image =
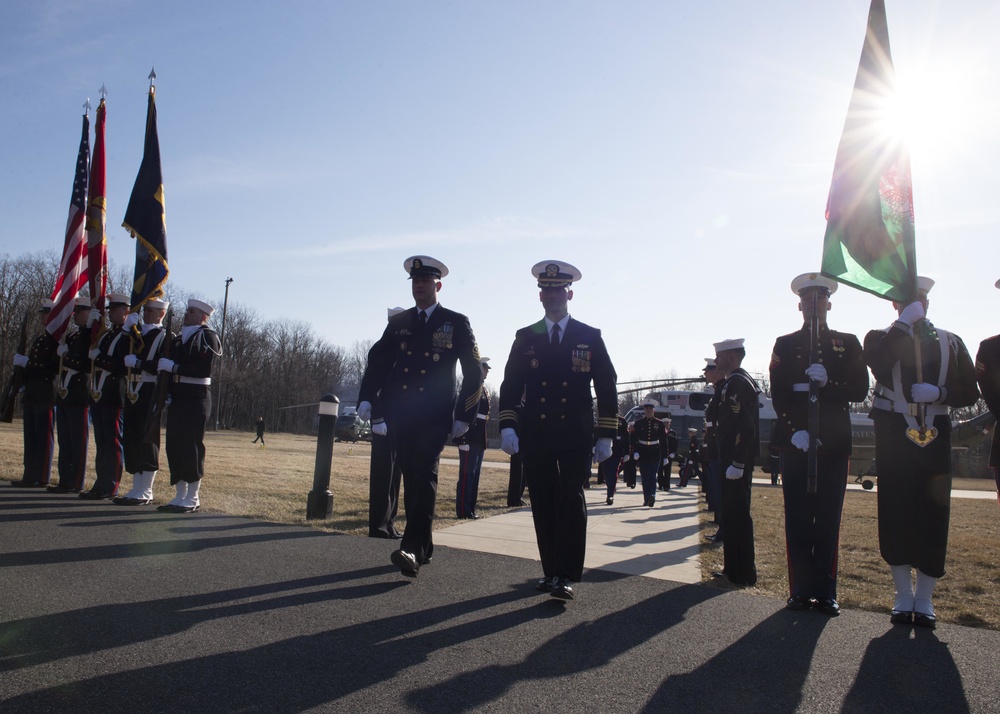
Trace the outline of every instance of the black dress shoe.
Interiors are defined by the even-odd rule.
[[[654,507],[655,503],[655,499],[650,498],[647,504],[647,506],[651,508]]]
[[[913,612],[907,611],[902,611],[893,609],[891,612],[890,621],[893,624],[903,624],[908,625],[912,623]]]
[[[401,574],[408,577],[416,577],[419,571],[420,565],[414,555],[405,551],[399,549],[392,552],[390,558],[392,563],[400,568]]]
[[[710,541],[711,542],[718,542],[721,540],[718,534],[718,532],[715,533],[710,535],[706,535],[706,540]]]
[[[79,494],[79,498],[86,500],[106,500],[112,498],[112,494],[98,492],[92,489],[89,491],[84,491]]]
[[[832,598],[823,598],[816,601],[815,610],[831,617],[837,617],[840,613],[840,607],[837,601]]]
[[[190,513],[197,512],[201,508],[197,505],[191,506],[185,506],[180,505],[174,506],[171,510],[171,512],[176,513]]]
[[[177,506],[173,504],[168,503],[157,506],[156,510],[160,512],[173,512],[173,509],[177,507]]]
[[[934,615],[930,615],[918,612],[913,612],[913,625],[930,629],[935,629],[936,625],[936,618]]]
[[[146,505],[152,502],[152,499],[139,499],[121,496],[119,497],[115,497],[112,501],[115,505],[126,506]]]
[[[537,580],[535,585],[536,589],[542,592],[552,592],[556,585],[558,579],[555,577],[544,577]]]
[[[606,505],[613,505],[614,501],[613,497],[607,497],[606,500]]]
[[[48,485],[46,491],[54,493],[69,493],[73,491],[72,487],[67,487],[59,485]]]
[[[46,484],[41,484],[23,480],[9,482],[11,486],[21,488],[28,488],[46,486]]]
[[[570,580],[566,578],[558,578],[551,592],[551,597],[563,600],[570,600],[574,599],[574,595]]]
[[[787,609],[798,611],[809,610],[812,606],[812,602],[810,598],[800,595],[793,595],[787,599],[786,604]]]

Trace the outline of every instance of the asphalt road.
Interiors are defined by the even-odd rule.
[[[1000,712],[997,661],[1000,633],[951,625],[931,631],[890,626],[887,615],[847,610],[838,618],[786,611],[777,599],[600,570],[588,571],[574,601],[564,604],[533,590],[539,567],[531,560],[440,546],[416,580],[403,579],[387,558],[394,543],[204,513],[183,516],[133,510],[0,485],[0,712],[232,712],[462,712],[466,711],[627,712]]]

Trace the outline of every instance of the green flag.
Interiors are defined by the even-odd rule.
[[[837,154],[827,207],[827,222],[821,267],[822,273],[836,280],[887,299],[907,301],[914,297],[916,281],[912,188],[909,155],[904,142],[891,125],[892,105],[895,95],[895,75],[890,51],[884,0],[871,0],[867,30],[851,101]]]

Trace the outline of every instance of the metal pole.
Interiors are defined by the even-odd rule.
[[[339,400],[334,394],[326,394],[321,399],[319,406],[319,424],[313,486],[307,497],[307,519],[327,519],[332,515],[333,495],[329,489],[332,465],[332,453],[334,441],[334,430],[339,410]]]
[[[225,282],[225,292],[222,321],[220,340],[222,346],[219,358],[219,365],[218,380],[219,384],[216,408],[215,431],[219,430],[220,415],[222,411],[223,387],[224,362],[226,350],[225,349],[225,337],[229,287],[233,280],[230,276]]]

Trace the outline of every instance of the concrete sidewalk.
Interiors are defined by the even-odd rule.
[[[565,604],[534,590],[539,565],[534,560],[440,545],[417,579],[404,579],[388,560],[395,543],[201,512],[182,516],[0,486],[0,712],[144,713],[453,712],[741,712],[1000,712],[995,660],[1000,633],[945,624],[934,631],[891,626],[885,614],[846,610],[837,618],[785,610],[781,599],[611,571],[628,567],[648,575],[665,566],[626,553],[611,531],[632,526],[618,541],[666,538],[664,527],[693,500],[693,493],[673,492],[651,509],[633,506],[623,491],[613,511],[594,504],[592,532],[608,527],[608,563],[587,572],[574,601]]]

